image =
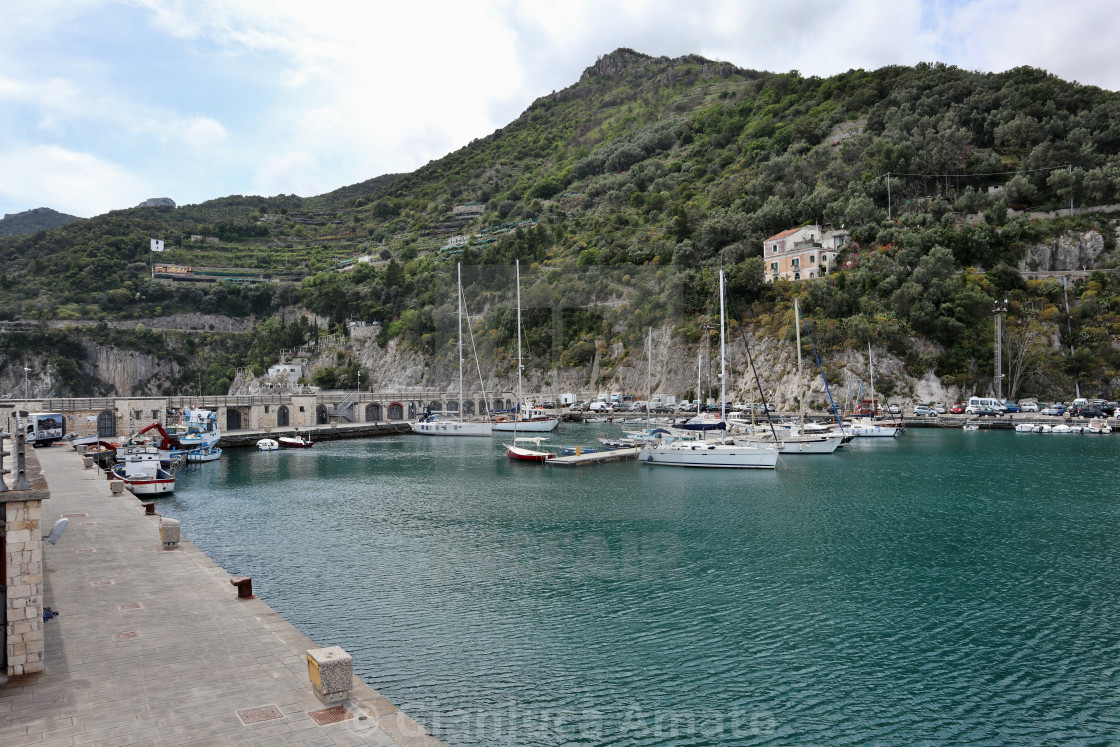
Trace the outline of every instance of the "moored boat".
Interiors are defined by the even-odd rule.
[[[222,455],[222,448],[215,446],[211,447],[205,447],[188,450],[184,454],[187,462],[194,463],[210,462],[218,460]]]
[[[276,439],[279,448],[310,448],[314,445],[312,441],[297,432],[291,436],[281,436]]]
[[[542,448],[541,443],[547,439],[540,437],[518,437],[513,439],[514,444],[505,444],[508,458],[516,461],[537,462],[545,462],[556,457],[556,453]],[[534,448],[529,448],[528,444],[532,444]],[[523,445],[518,445],[519,441]]]
[[[125,446],[117,450],[117,463],[111,469],[112,474],[124,482],[126,488],[136,496],[158,495],[173,492],[175,483],[174,474],[160,466],[159,450],[152,446]]]
[[[260,451],[274,451],[279,449],[279,445],[278,441],[268,438],[257,440],[256,445]]]

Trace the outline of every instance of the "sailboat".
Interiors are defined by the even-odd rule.
[[[698,440],[675,440],[667,442],[664,438],[654,443],[643,447],[639,453],[639,461],[644,464],[687,467],[775,469],[779,447],[775,444],[741,444],[729,443],[722,439],[718,441]],[[721,268],[719,275],[720,308],[721,398],[720,420],[726,423],[726,360],[724,275]]]
[[[828,432],[820,433],[807,432],[805,420],[805,400],[800,328],[799,304],[795,297],[794,302],[794,314],[796,329],[799,395],[799,423],[796,427],[784,428],[736,439],[736,443],[774,443],[775,436],[782,455],[832,454],[840,446],[845,434]]]
[[[428,435],[451,436],[491,436],[492,426],[491,422],[463,421],[461,404],[463,400],[463,299],[460,264],[457,268],[458,302],[458,347],[459,369],[459,397],[460,407],[457,420],[452,419],[445,413],[430,414],[411,424],[413,432]]]
[[[559,422],[558,418],[533,416],[524,404],[522,388],[522,373],[523,369],[522,354],[519,260],[515,260],[517,311],[518,367],[518,380],[517,395],[518,403],[517,412],[512,420],[499,420],[493,423],[492,432],[526,432],[537,433],[550,432],[556,428]]]
[[[877,421],[874,418],[877,409],[874,391],[873,362],[870,341],[868,345],[870,386],[871,396],[871,416],[853,419],[851,429],[855,436],[865,438],[871,437],[892,438],[899,436],[902,432],[902,428],[894,424]]]

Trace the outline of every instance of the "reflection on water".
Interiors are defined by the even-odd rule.
[[[912,430],[898,441],[860,440],[830,456],[790,459],[772,471],[703,472],[624,463],[574,469],[508,463],[500,440],[400,437],[317,444],[312,450],[266,453],[228,450],[222,461],[185,474],[160,510],[182,520],[185,534],[233,574],[252,575],[257,593],[319,644],[342,646],[354,655],[356,673],[452,745],[837,743],[1108,741],[1120,733],[1117,655],[1120,636],[1116,437]],[[553,443],[592,443],[593,428],[564,425]]]

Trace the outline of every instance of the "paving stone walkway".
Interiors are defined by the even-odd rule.
[[[44,605],[61,613],[46,623],[46,672],[15,678],[0,689],[0,745],[284,745],[395,745],[429,747],[443,744],[356,677],[350,700],[332,709],[319,702],[310,686],[304,652],[333,642],[312,642],[259,599],[239,600],[228,574],[185,539],[176,550],[162,550],[156,517],[145,516],[140,501],[130,493],[112,495],[102,472],[82,467],[81,457],[66,445],[36,450],[52,495],[43,505],[43,527],[49,529],[60,515],[71,520],[58,546],[44,545],[45,586]]]

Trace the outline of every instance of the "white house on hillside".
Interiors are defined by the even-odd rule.
[[[838,251],[849,241],[850,235],[845,229],[823,231],[819,225],[810,225],[781,232],[764,240],[765,279],[770,282],[781,278],[796,281],[806,279],[815,279],[827,274],[833,269]]]

